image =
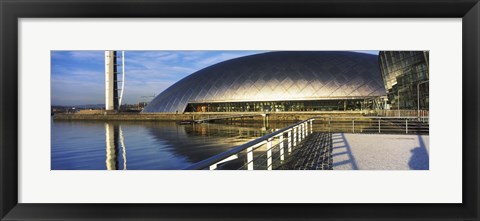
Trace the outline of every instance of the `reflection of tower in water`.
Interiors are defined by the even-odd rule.
[[[123,170],[127,170],[126,159],[126,150],[123,137],[123,132],[121,126],[111,123],[105,123],[106,145],[106,166],[107,170],[119,170],[119,161],[118,157],[119,149],[119,141],[123,149],[122,150],[123,166]]]

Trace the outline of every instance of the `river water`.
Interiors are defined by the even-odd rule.
[[[180,169],[207,158],[287,126],[291,124],[287,122],[264,125],[263,122],[255,123],[222,124],[216,123],[185,125],[180,125],[174,122],[143,122],[121,121],[102,122],[98,121],[52,121],[51,134],[51,170],[58,170],[171,170]]]

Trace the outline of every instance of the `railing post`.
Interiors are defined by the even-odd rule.
[[[248,147],[250,148],[247,148],[247,169],[249,170],[253,170],[253,152],[252,147]]]
[[[381,118],[379,118],[378,123],[378,132],[381,133]]]
[[[301,140],[301,125],[298,125],[297,128],[297,134],[296,139],[297,137],[297,142],[298,144]]]
[[[308,129],[306,124],[305,123],[307,122],[304,122],[302,123],[303,127],[303,137],[304,139],[307,135],[307,133]]]
[[[307,120],[304,124],[305,128],[305,137],[308,136],[309,132],[308,134],[308,122]]]
[[[304,121],[302,124],[303,129],[302,134],[303,138],[305,138],[306,137],[307,129]]]
[[[309,127],[308,126],[308,121],[307,121],[304,123],[305,127],[305,137],[308,136],[309,133],[308,132]]]
[[[291,153],[292,149],[292,141],[291,137],[292,131],[290,131],[292,130],[288,131],[288,152]]]
[[[300,124],[302,125],[302,140],[305,139],[305,132],[306,130],[305,123]]]
[[[294,127],[293,130],[293,146],[295,147],[297,142],[297,138],[296,140],[297,134],[297,127]]]
[[[304,140],[306,136],[307,138],[308,127],[307,126],[307,122],[304,122],[303,125],[303,138]]]
[[[404,120],[406,121],[406,135],[408,132],[408,119]]]
[[[267,170],[272,170],[272,140],[274,139],[270,138],[268,139],[267,140],[267,157],[266,155],[267,159]]]
[[[300,124],[302,125],[302,140],[305,139],[305,132],[306,128],[305,127],[305,123]]]
[[[303,138],[302,135],[302,126],[300,123],[298,133],[298,138],[299,142],[301,142]]]
[[[301,141],[300,132],[301,129],[300,126],[296,126],[296,142],[299,143]]]
[[[302,129],[301,125],[302,124],[298,125],[298,135],[297,136],[298,142],[301,142],[302,138],[301,131],[302,133]]]
[[[280,137],[280,142],[279,146],[280,150],[280,160],[283,161],[284,159],[284,133],[282,133],[282,135]]]

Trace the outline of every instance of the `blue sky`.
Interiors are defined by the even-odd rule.
[[[125,68],[126,76],[124,96],[122,103],[134,104],[144,100],[141,96],[150,96],[157,95],[174,83],[192,73],[201,69],[220,62],[234,58],[265,52],[266,51],[125,51]],[[51,99],[52,105],[69,105],[104,104],[104,51],[51,51]],[[378,51],[357,51],[364,53],[374,54],[378,55]]]

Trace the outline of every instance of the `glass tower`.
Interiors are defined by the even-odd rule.
[[[390,109],[415,110],[429,110],[429,51],[379,51],[379,62],[385,88],[387,92],[388,102]]]

